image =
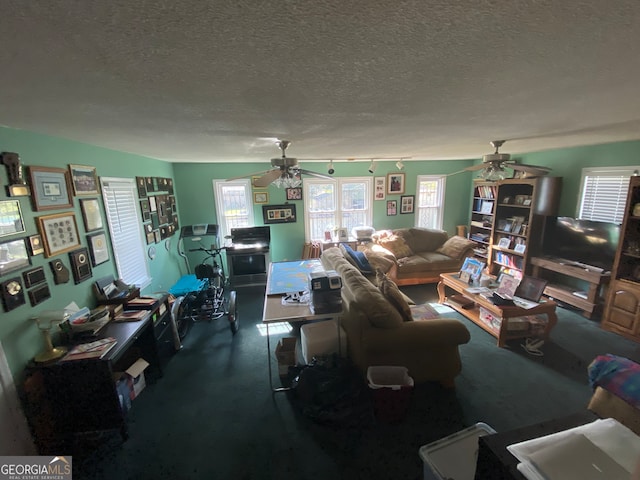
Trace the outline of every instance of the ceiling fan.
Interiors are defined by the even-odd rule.
[[[480,164],[465,168],[463,171],[474,171],[481,170],[480,177],[490,181],[501,180],[507,177],[506,167],[520,173],[520,178],[529,178],[546,175],[552,170],[548,167],[520,164],[510,161],[510,154],[499,153],[499,149],[505,142],[505,140],[494,140],[489,143],[496,149],[494,153],[484,155]]]
[[[288,188],[300,186],[301,182],[301,174],[327,179],[333,179],[330,176],[303,169],[298,166],[298,159],[286,156],[285,152],[291,142],[287,140],[280,140],[276,142],[282,153],[281,157],[276,157],[271,159],[272,169],[226,180],[228,181],[235,180],[239,178],[245,178],[260,175],[260,177],[254,180],[253,185],[256,187],[265,187],[273,183],[276,186],[280,188]]]

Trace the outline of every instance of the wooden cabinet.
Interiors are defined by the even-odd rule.
[[[602,325],[604,329],[618,333],[636,341],[640,341],[640,215],[634,215],[634,206],[640,202],[640,177],[631,177],[627,199],[625,214],[621,228],[620,240],[614,261],[611,284],[609,288]]]
[[[531,179],[507,179],[493,183],[489,182],[474,183],[474,201],[470,231],[470,238],[477,242],[480,248],[487,248],[488,254],[485,258],[490,273],[496,275],[503,271],[511,272],[517,277],[529,272],[530,258],[537,254],[541,248],[544,229],[544,220],[546,216],[556,215],[559,202],[562,178],[545,176]],[[490,235],[488,241],[480,239],[487,233]],[[490,228],[487,227],[488,222],[492,222]],[[486,198],[486,193],[493,198]]]
[[[474,181],[473,201],[469,229],[469,238],[478,244],[474,251],[474,255],[483,262],[487,263],[491,244],[495,206],[497,195],[497,185],[493,182]]]

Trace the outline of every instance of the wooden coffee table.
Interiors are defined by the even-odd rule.
[[[496,306],[489,300],[478,294],[467,292],[471,286],[467,283],[460,280],[458,272],[441,274],[437,287],[440,304],[447,302],[446,291],[447,287],[475,302],[470,308],[463,308],[449,301],[448,305],[492,335],[497,338],[497,345],[501,347],[505,346],[506,341],[521,338],[536,336],[548,340],[551,331],[557,322],[557,316],[555,312],[557,304],[549,299],[545,299],[537,306],[530,309],[526,309],[516,306]],[[534,315],[546,315],[547,319],[546,325],[541,333],[535,334],[528,330],[509,330],[509,321],[517,317],[533,316]],[[496,317],[502,319],[499,326],[484,322],[480,315],[480,306]]]

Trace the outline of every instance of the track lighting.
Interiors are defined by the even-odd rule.
[[[400,160],[395,163],[397,164],[395,164],[399,171],[404,169],[404,165],[402,161],[403,160]]]
[[[330,160],[329,164],[328,165],[328,174],[333,175],[335,173],[335,169],[333,167],[333,160]]]
[[[369,172],[369,173],[373,174],[375,171],[377,167],[377,164],[372,160],[371,159],[371,163],[368,170]]]

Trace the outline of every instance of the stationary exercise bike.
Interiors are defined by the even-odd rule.
[[[197,248],[188,250],[192,252],[202,251],[207,255],[202,262],[195,267],[194,272],[197,279],[202,281],[202,287],[198,290],[192,291],[186,294],[179,307],[179,311],[176,317],[176,321],[179,338],[184,339],[194,322],[215,320],[227,316],[230,328],[233,335],[238,332],[239,326],[237,308],[237,296],[236,291],[230,291],[227,298],[225,291],[227,280],[221,258],[221,251],[225,250],[225,247],[219,247],[206,248],[201,246]]]

